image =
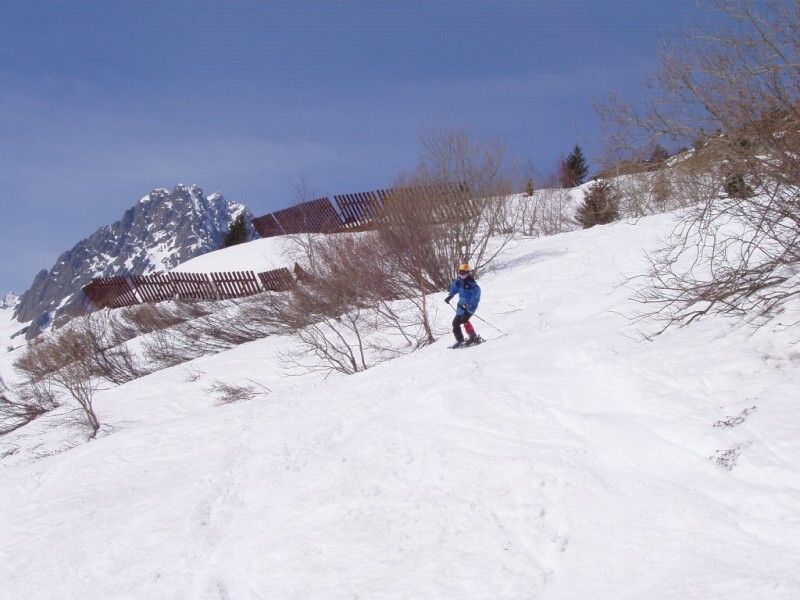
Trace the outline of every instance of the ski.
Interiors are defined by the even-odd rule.
[[[479,345],[487,341],[480,336],[473,342],[469,343],[465,342],[461,343],[457,343],[451,346],[448,346],[449,349],[460,349],[472,347]]]

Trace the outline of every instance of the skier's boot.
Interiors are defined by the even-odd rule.
[[[474,331],[470,333],[468,338],[465,343],[467,346],[476,344],[480,343],[481,339]]]
[[[457,339],[455,343],[451,346],[450,347],[451,349],[455,349],[460,347],[464,345],[465,343],[463,339],[464,338],[460,339]]]

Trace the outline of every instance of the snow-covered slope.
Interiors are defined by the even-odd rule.
[[[293,340],[272,337],[98,393],[95,407],[104,426],[102,438],[56,455],[35,457],[58,445],[59,431],[34,430],[0,442],[5,457],[0,475],[0,599],[475,599],[786,600],[800,598],[800,377],[795,304],[785,316],[754,332],[738,321],[714,317],[642,342],[626,317],[636,308],[621,280],[644,269],[643,253],[670,229],[670,217],[660,216],[536,240],[520,240],[480,282],[484,293],[475,327],[490,342],[468,350],[448,350],[450,311],[436,296],[443,336],[435,345],[353,376],[287,376],[276,357]],[[248,402],[218,407],[210,390],[215,381],[251,386],[262,394]],[[265,245],[252,243],[215,254],[215,261]]]

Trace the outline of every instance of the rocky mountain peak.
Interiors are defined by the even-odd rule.
[[[16,305],[18,298],[13,292],[10,292],[4,296],[0,301],[0,309],[5,309],[14,307]]]
[[[144,274],[171,269],[192,258],[220,248],[230,224],[244,211],[248,228],[253,215],[245,206],[226,200],[220,192],[207,197],[199,186],[178,184],[171,192],[165,189],[155,189],[125,212],[119,221],[102,227],[61,255],[49,271],[42,270],[36,277],[30,289],[21,296],[15,312],[16,319],[22,322],[33,321],[28,337],[35,336],[44,327],[54,321],[65,320],[86,310],[85,298],[80,288],[91,282],[92,278]],[[257,235],[250,229],[248,240]]]

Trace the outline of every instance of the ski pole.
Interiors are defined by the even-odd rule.
[[[507,336],[508,334],[499,329],[487,321],[476,314],[472,312],[472,316],[478,319],[482,322],[493,328],[504,336]],[[456,308],[454,307],[449,303],[448,302],[448,306],[449,306],[455,311],[453,312],[457,312]]]

